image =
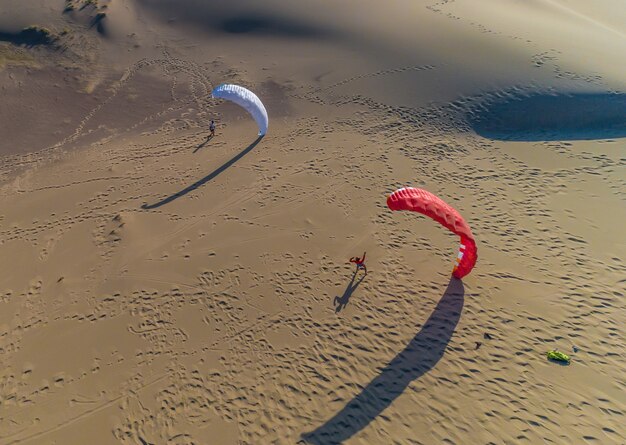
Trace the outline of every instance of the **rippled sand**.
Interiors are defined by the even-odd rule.
[[[615,56],[626,52],[622,9],[617,1],[484,1],[479,8],[470,0],[379,3],[317,1],[305,6],[282,0],[231,5],[219,2],[158,0],[109,1],[63,13],[58,1],[8,2],[11,7],[0,14],[0,36],[37,22],[60,35],[55,44],[27,48],[0,41],[0,120],[0,265],[0,444],[538,444],[624,444],[626,403],[624,324],[626,190],[624,99],[626,78]],[[426,188],[457,208],[472,228],[480,249],[477,267],[462,281],[449,279],[458,239],[425,217],[386,209],[386,194],[404,185]],[[210,100],[210,89],[223,81],[247,85],[261,97],[271,118],[268,136],[257,140],[255,124],[236,106]],[[356,275],[346,260],[367,250],[368,276]],[[545,352],[559,348],[573,358],[569,367],[546,361]],[[208,139],[208,120],[218,121],[217,137]]]

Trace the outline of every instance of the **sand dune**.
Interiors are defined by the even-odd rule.
[[[112,0],[64,11],[65,1],[13,2],[0,13],[0,32],[14,33],[31,24],[50,28],[55,44],[22,46],[0,41],[1,122],[0,135],[0,359],[0,444],[338,444],[625,443],[624,259],[626,79],[617,57],[626,50],[620,2],[546,1],[424,1],[389,4],[369,2],[262,2]],[[463,282],[449,279],[458,239],[424,217],[386,209],[386,194],[404,185],[426,188],[452,204],[467,219],[478,242],[479,263]],[[255,123],[237,106],[211,100],[210,90],[222,81],[247,85],[263,99],[271,119],[268,135],[257,139]],[[368,276],[355,276],[346,259],[367,250]],[[557,348],[572,356],[570,367],[546,361],[545,351]],[[208,120],[218,121],[217,136],[208,139]]]

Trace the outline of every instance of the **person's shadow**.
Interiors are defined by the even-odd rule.
[[[185,195],[190,192],[195,190],[216,177],[221,173],[230,167],[236,162],[252,150],[262,140],[264,136],[260,134],[255,141],[246,148],[231,159],[209,174],[188,187],[153,204],[143,204],[140,208],[147,210],[158,208],[175,200]]]
[[[459,321],[464,302],[464,289],[462,281],[452,278],[439,302],[431,315],[419,331],[402,351],[392,359],[364,389],[351,400],[347,402],[343,408],[323,424],[312,431],[302,434],[302,440],[306,443],[316,445],[331,445],[340,444],[366,427],[401,395],[409,384],[434,368],[443,355]]]
[[[341,297],[335,296],[333,303],[336,306],[335,311],[337,313],[347,306],[351,297],[353,292],[355,291],[358,286],[364,279],[366,275],[364,274],[354,285],[354,281],[358,272],[358,268],[352,276],[351,280],[348,285]]]
[[[193,153],[195,153],[208,144],[214,137],[214,135],[209,135],[205,141],[197,146],[194,150]]]

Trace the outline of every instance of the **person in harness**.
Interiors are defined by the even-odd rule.
[[[363,256],[359,258],[360,257],[351,257],[349,261],[350,263],[354,263],[356,266],[356,272],[358,272],[358,270],[363,269],[366,275],[367,273],[367,269],[364,263],[366,255],[366,252],[364,252]]]

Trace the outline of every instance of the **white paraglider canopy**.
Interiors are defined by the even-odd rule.
[[[268,126],[268,117],[267,112],[263,104],[255,94],[249,90],[241,86],[232,84],[222,84],[213,89],[212,93],[212,97],[231,101],[247,110],[250,115],[254,118],[259,128],[259,135],[261,136],[266,134]]]

